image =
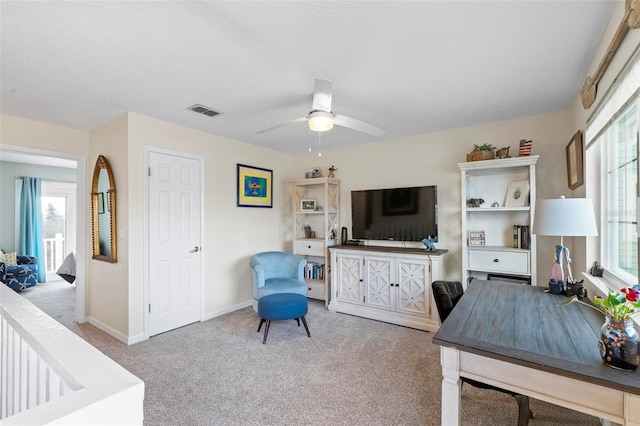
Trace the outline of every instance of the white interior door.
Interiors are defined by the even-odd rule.
[[[151,336],[201,320],[201,253],[200,249],[201,225],[201,185],[200,160],[156,152],[149,152],[149,227],[149,278],[148,335]]]

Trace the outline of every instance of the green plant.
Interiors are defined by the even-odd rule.
[[[474,144],[474,148],[472,152],[487,151],[493,151],[497,149],[495,146],[489,143],[485,143],[481,145]]]
[[[558,306],[565,306],[575,302],[581,303],[594,309],[609,317],[614,321],[626,321],[630,316],[636,312],[635,308],[640,308],[640,285],[621,289],[619,293],[609,289],[607,297],[595,296],[593,300],[594,305],[583,302],[575,295],[566,301],[559,304]]]

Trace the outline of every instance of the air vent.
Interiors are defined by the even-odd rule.
[[[189,107],[188,108],[188,109],[201,114],[211,117],[213,117],[220,114],[220,113],[212,109],[207,107],[200,104],[195,104]]]

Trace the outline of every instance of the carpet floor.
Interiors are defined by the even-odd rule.
[[[262,345],[262,332],[256,332],[260,320],[250,307],[208,321],[197,323],[155,336],[143,342],[128,346],[88,324],[76,324],[73,320],[76,287],[61,280],[37,286],[21,294],[49,315],[77,334],[145,382],[145,425],[440,425],[441,379],[439,347],[431,343],[433,334],[390,324],[327,311],[322,302],[310,300],[307,318],[312,338],[292,320],[272,322],[266,345]],[[465,384],[462,391],[462,425],[517,425],[517,404],[512,397],[495,391],[478,389]],[[529,425],[600,425],[597,418],[533,399],[530,404],[535,415]]]

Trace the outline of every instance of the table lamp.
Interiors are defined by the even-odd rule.
[[[592,200],[587,198],[566,198],[562,195],[560,198],[537,200],[535,206],[534,220],[532,233],[537,235],[552,236],[560,236],[560,244],[556,246],[556,261],[552,269],[551,278],[556,278],[559,273],[562,287],[564,282],[563,257],[566,261],[567,267],[567,282],[573,283],[573,278],[570,266],[571,261],[568,248],[564,245],[563,236],[593,236],[598,235]]]

